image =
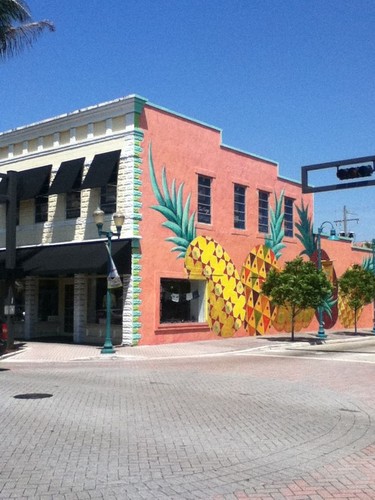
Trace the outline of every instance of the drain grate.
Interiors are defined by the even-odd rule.
[[[49,398],[53,396],[52,394],[44,393],[28,393],[26,394],[20,394],[13,397],[16,399],[38,399]]]

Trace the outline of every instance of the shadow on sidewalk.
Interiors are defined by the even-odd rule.
[[[307,343],[311,345],[318,345],[323,343],[325,339],[321,339],[312,337],[300,336],[296,335],[294,341],[292,340],[290,335],[284,337],[276,336],[262,337],[266,340],[272,342],[285,342],[293,344],[293,343],[298,342],[303,342]]]
[[[327,340],[336,340],[347,337],[354,338],[358,338],[375,337],[375,335],[371,332],[366,332],[360,331],[356,333],[352,331],[343,330],[341,331],[330,332],[328,331],[326,332],[327,338],[325,339],[318,338],[315,333],[310,335],[310,336],[295,334],[295,338],[293,342],[290,335],[286,336],[269,336],[263,337],[263,339],[272,342],[287,342],[292,344],[296,342],[303,342],[307,343],[311,345],[318,345],[325,344]]]

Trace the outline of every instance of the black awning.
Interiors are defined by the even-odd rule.
[[[79,243],[60,245],[48,245],[41,247],[34,247],[17,249],[16,258],[17,276],[50,276],[69,275],[77,273],[92,274],[107,274],[108,254],[105,244],[107,240],[103,239],[102,241]],[[112,240],[112,257],[119,274],[131,274],[131,247],[130,240]],[[5,250],[0,251],[0,277],[5,275]]]
[[[17,185],[18,199],[20,200],[33,199],[37,196],[41,194],[47,194],[49,178],[52,165],[30,169],[24,171],[18,172],[17,179]],[[46,185],[47,189],[45,191]]]
[[[85,158],[76,159],[62,162],[58,170],[50,188],[48,192],[49,195],[54,194],[58,194],[70,192],[74,189],[79,191],[82,177],[82,172]]]
[[[108,183],[111,176],[114,170],[118,163],[120,156],[120,150],[116,150],[118,151],[114,151],[95,155],[87,174],[82,184],[81,189],[94,188],[104,186]]]

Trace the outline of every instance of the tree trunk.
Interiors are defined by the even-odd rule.
[[[294,335],[295,321],[295,314],[293,310],[292,309],[291,326],[291,341],[294,341],[295,339]]]

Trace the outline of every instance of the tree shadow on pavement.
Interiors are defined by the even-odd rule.
[[[363,338],[370,337],[375,337],[375,335],[371,332],[366,332],[362,331],[358,332],[342,330],[343,331],[328,332],[330,331],[326,331],[327,337],[326,339],[320,338],[311,333],[311,336],[301,335],[300,337],[297,333],[293,342],[290,335],[286,336],[267,336],[261,337],[265,340],[272,342],[287,342],[292,344],[296,342],[303,342],[307,343],[311,345],[320,345],[326,343],[326,340],[338,339],[348,337],[359,337]]]
[[[272,337],[273,336],[267,337],[262,337],[266,340],[272,342],[286,342],[290,343],[301,342],[309,343],[311,345],[321,344],[324,340],[325,339],[313,338],[315,337],[297,336],[295,337],[294,341],[292,340],[290,335],[288,336],[282,337],[278,336]]]

